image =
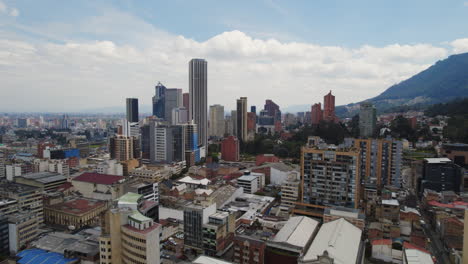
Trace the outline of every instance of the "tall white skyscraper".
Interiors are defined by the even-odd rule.
[[[198,141],[199,145],[207,147],[208,117],[207,90],[207,61],[203,59],[192,59],[189,63],[189,120],[193,120],[196,125],[197,123],[198,133]]]
[[[224,116],[224,106],[218,104],[210,106],[210,121],[209,132],[209,136],[220,138],[224,136],[225,131]]]

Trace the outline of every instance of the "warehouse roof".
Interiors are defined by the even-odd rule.
[[[317,228],[318,228],[319,222],[311,218],[303,216],[296,216],[289,219],[285,225],[277,234],[272,241],[276,243],[284,243],[293,246],[303,248],[307,245],[308,242],[314,234]]]
[[[358,228],[344,219],[342,218],[323,224],[317,235],[309,248],[303,258],[304,261],[308,261],[317,260],[319,256],[323,255],[326,250],[328,252],[328,256],[334,259],[334,263],[338,264],[355,263],[359,253],[360,248],[362,231]]]

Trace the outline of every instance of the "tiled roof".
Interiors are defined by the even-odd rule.
[[[378,239],[380,240],[376,240],[372,241],[372,242],[373,247],[375,245],[390,245],[392,244],[392,240],[390,239]]]
[[[74,178],[73,177],[73,181],[77,181],[88,182],[92,183],[109,185],[113,184],[125,178],[122,176],[104,174],[94,173],[84,173]]]
[[[58,210],[65,213],[78,215],[79,214],[83,214],[90,211],[94,209],[105,205],[105,203],[100,201],[90,199],[82,198],[74,198],[76,199],[69,200],[62,203],[54,204],[55,205],[46,206],[46,207],[51,209]]]

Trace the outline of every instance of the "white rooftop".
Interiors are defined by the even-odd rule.
[[[188,184],[203,185],[207,185],[211,182],[210,180],[205,178],[201,180],[195,179],[189,176],[187,176],[183,178],[177,181],[179,182]]]
[[[424,252],[416,249],[405,249],[405,253],[407,261],[408,264],[432,264],[434,263],[432,259],[430,254]]]
[[[230,264],[233,262],[229,262],[222,260],[211,257],[206,256],[202,255],[200,256],[191,263],[202,264]]]
[[[387,205],[399,206],[399,204],[398,200],[392,199],[390,200],[382,200],[382,204]]]
[[[446,158],[425,158],[425,160],[429,163],[450,163],[451,161],[450,159]]]
[[[401,209],[402,212],[407,213],[412,213],[416,214],[420,216],[420,212],[417,209],[405,206],[404,209]]]
[[[358,228],[344,219],[342,218],[323,224],[317,235],[309,248],[303,257],[303,262],[317,260],[318,256],[323,255],[324,251],[328,251],[328,256],[334,259],[334,264],[340,264],[355,263],[358,255],[362,231]]]
[[[318,227],[319,222],[311,218],[303,216],[296,216],[289,219],[286,224],[277,234],[272,241],[278,243],[286,243],[298,247],[305,247],[307,243]]]

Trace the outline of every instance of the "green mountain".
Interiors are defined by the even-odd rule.
[[[402,110],[419,109],[423,109],[432,104],[446,102],[460,97],[464,97],[468,96],[468,53],[464,53],[451,56],[444,60],[438,62],[427,69],[419,73],[408,79],[390,87],[385,91],[376,97],[366,100],[373,102],[379,112],[382,113],[400,109]],[[351,117],[359,111],[359,103],[351,104],[337,107],[336,111],[338,116],[343,117]]]

